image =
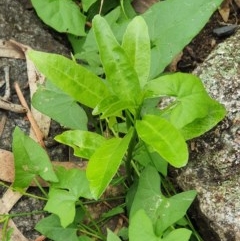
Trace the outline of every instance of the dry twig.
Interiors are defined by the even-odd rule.
[[[43,139],[43,135],[36,122],[25,99],[19,86],[17,82],[14,83],[16,84],[14,84],[16,92],[20,101],[20,102],[25,109],[26,107],[27,112],[27,116],[30,122],[33,129],[35,135],[39,144],[43,147],[45,147],[45,145]]]

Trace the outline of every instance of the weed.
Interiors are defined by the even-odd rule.
[[[130,13],[129,4],[126,11],[122,5],[114,9],[105,18],[97,15],[93,18],[91,31],[79,42],[71,35],[74,50],[81,41],[80,51],[74,56],[86,62],[84,66],[62,56],[35,51],[29,51],[28,56],[36,66],[48,79],[44,86],[40,86],[33,98],[33,106],[70,129],[55,137],[57,141],[73,148],[75,156],[89,160],[86,170],[56,168],[54,171],[46,153],[17,127],[13,135],[13,148],[16,172],[14,187],[25,189],[37,175],[50,183],[49,194],[43,193],[48,198],[44,210],[51,214],[37,224],[36,229],[50,239],[60,241],[98,240],[117,241],[122,240],[108,229],[106,238],[101,226],[88,209],[89,201],[98,202],[102,200],[107,189],[117,183],[125,188],[125,200],[120,206],[105,214],[101,220],[124,212],[129,218],[128,231],[123,230],[119,232],[122,239],[132,241],[159,240],[165,241],[178,240],[202,240],[195,234],[194,238],[184,217],[196,194],[194,190],[168,196],[162,194],[160,172],[162,177],[166,177],[168,164],[178,168],[186,165],[188,160],[188,149],[185,141],[203,134],[219,122],[225,115],[225,108],[209,96],[199,78],[190,74],[176,73],[172,74],[162,73],[171,60],[201,28],[215,8],[212,3],[218,4],[222,1],[199,1],[195,3],[187,1],[182,2],[174,0],[158,3],[142,16],[136,16],[131,20],[125,16]],[[85,35],[84,31],[71,23],[75,35]],[[181,32],[190,20],[195,23],[194,27]],[[95,132],[88,131],[89,119],[95,127]],[[34,7],[39,8],[43,1],[33,1]],[[202,15],[196,18],[193,11],[201,11]],[[187,11],[188,15],[178,9],[181,7]],[[91,5],[96,1],[82,1]],[[166,101],[166,97],[171,97],[171,102]],[[65,26],[64,29],[70,32],[70,28]],[[124,169],[125,173],[120,174],[120,170]],[[62,5],[70,1],[62,1]],[[126,18],[120,21],[120,16]],[[88,8],[84,4],[83,10]],[[59,1],[50,1],[55,4]],[[117,29],[121,32],[116,34]],[[59,13],[63,14],[60,8]]]

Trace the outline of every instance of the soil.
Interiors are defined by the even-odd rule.
[[[192,72],[198,65],[202,63],[216,46],[220,43],[226,40],[232,34],[220,37],[213,34],[214,29],[225,26],[229,24],[238,24],[240,17],[240,11],[232,8],[230,14],[229,19],[227,23],[223,22],[222,18],[218,11],[215,12],[200,33],[185,47],[183,51],[183,55],[177,65],[177,70],[184,72]]]
[[[225,40],[229,36],[223,37],[218,37],[213,34],[213,31],[215,28],[223,26],[223,20],[221,16],[217,10],[213,15],[209,21],[200,33],[189,44],[183,51],[183,54],[181,58],[178,62],[176,67],[177,71],[186,72],[192,72],[198,65],[204,61],[204,60],[209,54],[217,45]],[[25,224],[25,220],[23,218],[18,220],[16,218],[15,222],[27,238],[31,239],[35,239],[38,234],[34,231],[33,232],[33,227],[40,217],[32,217],[32,225]],[[240,19],[240,12],[238,8],[232,6],[229,19],[227,24],[237,24]],[[50,33],[56,39],[62,43],[68,48],[70,48],[70,46],[66,39],[66,37],[60,34],[56,33],[52,30],[46,27],[46,28]],[[24,205],[24,212],[31,211],[36,209],[36,205],[40,210],[43,204],[41,202],[37,204],[32,201],[32,205],[26,210],[26,205]],[[26,196],[19,201],[19,205],[17,211],[21,210],[21,206],[26,200]],[[31,6],[27,5],[25,0],[20,1],[27,7],[31,8]],[[199,228],[200,232],[207,232],[207,230],[202,230],[202,228]],[[201,224],[206,227],[206,223]],[[4,190],[0,190],[1,194]],[[15,212],[14,208],[11,212]]]

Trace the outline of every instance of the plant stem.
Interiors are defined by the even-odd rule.
[[[128,184],[131,184],[133,180],[132,179],[132,168],[131,164],[133,153],[136,143],[137,133],[135,128],[134,127],[133,135],[129,144],[128,151],[127,150],[127,155],[125,163],[126,172],[127,174],[127,178]]]
[[[134,119],[132,117],[129,111],[127,109],[126,112],[126,120],[127,124],[130,123],[132,123],[134,129],[133,131],[133,135],[129,144],[128,151],[127,150],[127,155],[125,163],[126,172],[127,174],[127,178],[128,184],[131,184],[133,180],[132,177],[132,168],[131,164],[133,153],[134,150],[137,143],[137,132],[135,126],[136,120],[138,120],[140,115],[141,108],[139,108],[136,112]]]
[[[42,187],[40,183],[39,182],[35,176],[33,179],[36,184],[41,191],[44,195],[47,199],[48,197],[48,195]]]

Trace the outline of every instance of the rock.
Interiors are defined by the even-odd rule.
[[[205,222],[205,226],[198,228],[200,229],[206,227],[209,231],[202,230],[202,235],[205,240],[236,241],[240,241],[240,141],[240,45],[240,30],[235,35],[231,37],[217,47],[201,65],[193,73],[201,78],[209,94],[225,106],[227,110],[227,117],[212,130],[200,137],[190,142],[190,159],[188,165],[181,170],[175,170],[177,177],[177,184],[184,190],[195,189],[198,193],[198,201],[195,207],[198,206],[198,210],[195,214],[196,224],[198,224],[200,218],[204,218]]]

